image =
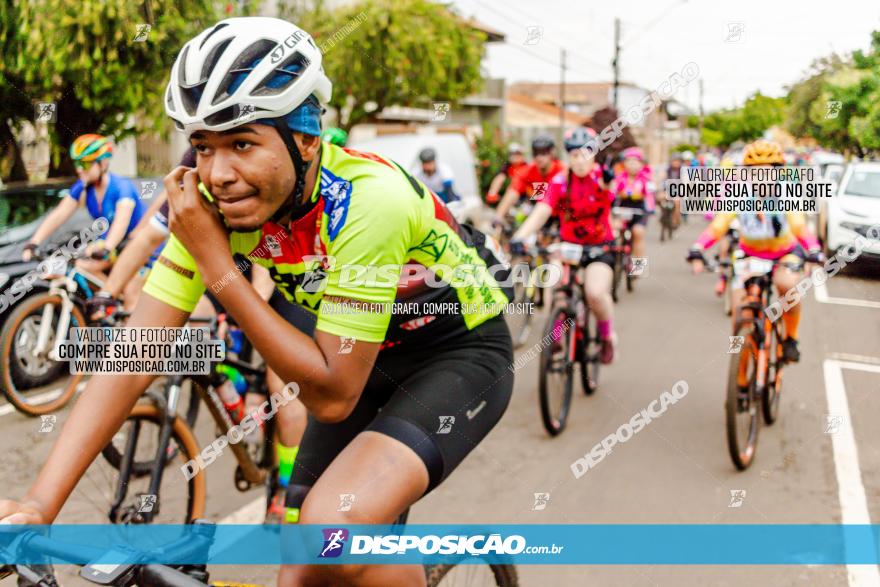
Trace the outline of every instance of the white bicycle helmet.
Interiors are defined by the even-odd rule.
[[[256,119],[278,118],[291,112],[314,95],[320,104],[326,104],[331,98],[332,84],[323,71],[321,54],[310,35],[292,23],[280,19],[265,17],[239,17],[224,20],[207,29],[185,44],[174,62],[165,97],[166,112],[179,129],[188,134],[197,130],[223,131]]]

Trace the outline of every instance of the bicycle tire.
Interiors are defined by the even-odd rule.
[[[197,418],[200,402],[199,394],[191,388],[188,408],[184,420],[188,426],[192,429]],[[122,456],[118,449],[111,441],[102,450],[102,456],[114,469],[118,470],[122,460]],[[151,473],[153,466],[153,460],[147,461],[137,461],[132,464],[132,475],[135,477],[141,477]],[[166,467],[177,455],[177,448],[173,448],[167,457]]]
[[[573,365],[569,360],[569,351],[570,337],[565,333],[560,338],[562,349],[562,398],[558,412],[554,413],[551,402],[548,378],[550,374],[553,361],[553,343],[546,344],[541,351],[539,373],[539,399],[543,426],[552,437],[559,434],[565,429],[571,406],[573,382]],[[543,340],[552,340],[554,327],[557,323],[564,323],[568,320],[574,320],[574,313],[566,306],[554,308],[550,313]]]
[[[772,426],[778,418],[782,381],[782,373],[784,365],[783,352],[779,327],[774,325],[771,331],[771,341],[768,347],[767,385],[762,396],[762,411],[765,423]]]
[[[65,406],[73,396],[83,376],[82,374],[71,375],[58,396],[51,400],[40,404],[32,404],[21,394],[20,385],[16,384],[13,365],[15,336],[22,322],[47,304],[61,306],[61,296],[45,293],[33,296],[21,302],[10,315],[0,332],[0,379],[5,397],[22,414],[34,417],[51,413]],[[71,327],[87,325],[87,321],[78,306],[74,303],[71,312]]]
[[[191,523],[194,519],[204,518],[206,499],[206,476],[202,470],[197,470],[191,479],[187,480],[187,518],[179,523]],[[174,420],[171,437],[181,449],[187,462],[194,459],[200,452],[200,448],[193,432],[183,419],[178,416]],[[140,404],[135,406],[127,418],[126,422],[137,419],[147,420],[161,427],[165,415],[156,405]]]
[[[590,355],[591,331],[589,325],[591,319],[595,319],[595,315],[591,312],[587,306],[587,315],[586,319],[587,323],[586,330],[582,339],[583,348],[577,353],[579,366],[581,384],[585,395],[589,396],[594,394],[599,386],[600,362],[597,355]]]
[[[612,298],[615,303],[619,302],[619,290],[623,274],[623,253],[619,252],[615,254],[615,259],[613,268],[612,285]]]
[[[754,339],[754,322],[750,319],[745,320],[739,319],[734,330],[734,336],[744,336],[744,342],[739,353],[731,354],[728,374],[727,393],[725,405],[728,448],[731,459],[738,470],[745,470],[752,464],[756,450],[760,425],[757,402],[757,391],[755,382],[757,366],[757,346]],[[752,362],[754,369],[749,381],[749,400],[748,404],[749,420],[749,427],[743,447],[739,441],[737,416],[743,413],[739,401],[739,391],[737,383],[737,377],[740,366],[743,359]]]
[[[503,565],[490,563],[489,566],[494,576],[495,584],[499,587],[518,587],[518,574],[514,565]],[[437,587],[456,565],[452,564],[439,564],[437,565],[426,565],[425,570],[427,582],[427,587]]]

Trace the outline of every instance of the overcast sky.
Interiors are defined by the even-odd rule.
[[[784,86],[800,79],[813,59],[834,52],[844,53],[869,47],[871,30],[880,30],[880,2],[874,0],[795,1],[791,0],[738,0],[721,2],[709,0],[579,0],[453,0],[458,11],[506,33],[508,42],[491,44],[486,55],[490,76],[507,78],[509,84],[516,81],[559,81],[560,46],[568,51],[567,81],[611,81],[614,17],[622,18],[621,79],[652,89],[691,60],[698,64],[704,81],[704,104],[707,111],[737,105],[756,90],[775,97],[785,94]],[[696,82],[678,91],[677,98],[695,109],[699,102]],[[543,27],[543,37],[535,44],[526,44],[528,27]],[[737,33],[730,28],[742,30],[737,41]]]

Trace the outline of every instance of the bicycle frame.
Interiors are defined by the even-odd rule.
[[[77,291],[82,291],[87,298],[91,298],[93,294],[89,284],[93,284],[100,288],[103,284],[102,280],[87,272],[70,266],[64,276],[60,276],[49,281],[49,294],[58,296],[61,300],[61,312],[56,328],[54,346],[48,354],[50,359],[57,360],[59,348],[66,336],[70,323],[70,318],[74,304],[73,297]],[[55,308],[54,304],[46,304],[43,309],[40,327],[33,353],[37,355],[44,353],[49,340],[52,321],[54,317]]]

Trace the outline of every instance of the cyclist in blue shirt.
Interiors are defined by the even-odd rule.
[[[109,139],[98,134],[86,134],[77,138],[69,150],[80,179],[71,187],[69,195],[50,213],[31,238],[24,250],[22,259],[28,261],[39,244],[66,222],[76,211],[83,204],[93,218],[105,217],[110,226],[99,240],[90,244],[85,252],[85,257],[77,260],[77,266],[101,277],[112,265],[116,252],[143,216],[145,207],[134,185],[129,179],[110,173],[108,169],[113,147]],[[97,260],[89,257],[106,250],[105,260]]]

